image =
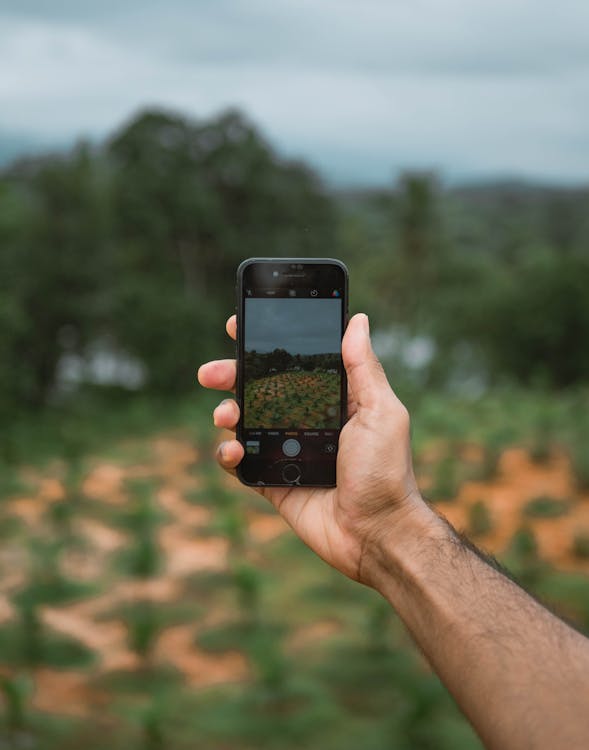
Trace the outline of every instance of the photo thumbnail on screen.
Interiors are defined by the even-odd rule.
[[[245,301],[246,330],[244,358],[245,379],[244,408],[245,427],[251,429],[338,429],[341,423],[340,406],[341,372],[341,299],[268,299],[252,298]]]

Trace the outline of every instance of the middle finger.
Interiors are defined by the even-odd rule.
[[[240,412],[239,408],[235,400],[231,399],[224,399],[215,409],[213,412],[213,422],[216,427],[230,430],[235,432],[236,426],[239,420]]]

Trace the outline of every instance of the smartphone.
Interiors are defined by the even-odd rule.
[[[336,485],[336,464],[339,435],[347,415],[347,383],[341,355],[341,342],[347,321],[348,275],[345,265],[338,260],[326,258],[251,258],[240,264],[237,273],[237,398],[241,410],[236,437],[244,445],[245,455],[237,470],[238,477],[245,484],[255,486],[286,486],[327,487]]]

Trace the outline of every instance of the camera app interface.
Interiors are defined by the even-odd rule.
[[[244,399],[244,423],[247,453],[253,455],[264,454],[277,460],[287,457],[303,459],[328,458],[337,451],[337,439],[340,429],[342,301],[340,289],[319,290],[311,289],[286,290],[256,291],[245,297],[245,317],[244,364],[245,376]]]

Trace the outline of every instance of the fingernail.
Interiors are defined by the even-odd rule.
[[[218,454],[222,461],[226,459],[226,443],[224,442],[219,445],[218,450]]]
[[[363,316],[363,323],[365,331],[368,336],[370,335],[370,324],[369,320],[368,315],[364,313]]]

